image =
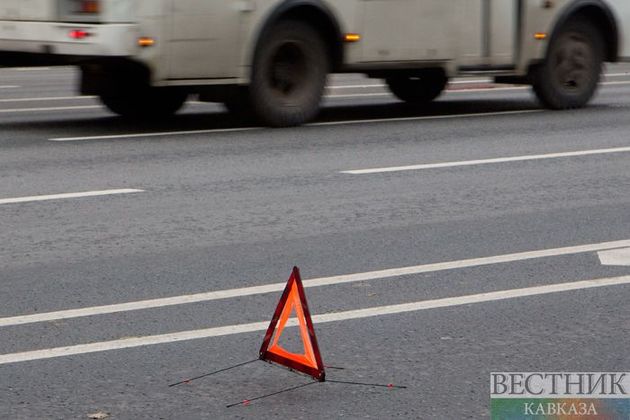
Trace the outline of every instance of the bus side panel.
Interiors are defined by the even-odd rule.
[[[457,44],[457,64],[460,66],[478,66],[484,63],[483,27],[484,21],[483,15],[482,0],[466,0],[459,3],[453,11],[457,16],[457,21],[452,30],[452,35],[459,41]]]
[[[515,60],[515,52],[517,24],[517,15],[518,13],[516,0],[491,0],[490,5],[489,28],[489,45],[490,65],[495,66],[513,65]]]
[[[530,64],[537,61],[543,60],[546,52],[548,40],[538,40],[533,36],[537,33],[545,33],[552,34],[555,21],[561,11],[574,0],[558,0],[552,8],[544,8],[542,2],[523,1],[522,20],[520,52],[519,62],[517,64],[517,70],[519,74],[523,75],[527,74]]]
[[[57,3],[53,0],[0,0],[0,20],[40,21],[53,21],[57,19]]]
[[[617,27],[619,35],[619,59],[625,61],[630,61],[630,2],[627,0],[608,0],[607,2],[614,14],[617,22]]]
[[[362,32],[364,36],[362,41],[364,50],[363,62],[372,62],[445,61],[452,60],[456,54],[457,42],[454,38],[452,29],[457,23],[458,18],[454,12],[462,3],[458,0],[363,0],[361,4],[365,14]]]
[[[158,41],[153,47],[147,48],[139,49],[136,59],[144,63],[151,69],[152,83],[158,83],[168,78],[168,68],[169,64],[168,49],[169,43],[166,41],[171,38],[170,17],[168,0],[153,0],[149,1],[135,0],[134,6],[141,36],[154,38]]]

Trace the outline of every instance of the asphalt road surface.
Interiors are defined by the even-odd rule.
[[[609,67],[597,99],[586,109],[563,112],[542,111],[527,88],[490,86],[485,80],[460,80],[430,108],[414,110],[399,103],[376,81],[352,75],[334,78],[321,118],[306,127],[277,130],[245,126],[225,114],[220,106],[191,102],[174,119],[141,124],[126,123],[104,110],[94,98],[75,96],[73,69],[0,69],[0,419],[84,419],[99,413],[114,419],[279,418],[482,418],[488,416],[490,371],[630,371],[630,366],[630,225],[630,66]],[[300,267],[324,360],[329,379],[406,386],[400,389],[329,383],[315,384],[230,408],[225,406],[310,382],[308,378],[259,362],[173,388],[168,384],[255,359],[265,330],[293,265]]]

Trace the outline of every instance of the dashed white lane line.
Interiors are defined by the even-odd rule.
[[[543,110],[537,109],[532,110],[506,111],[486,113],[455,114],[451,115],[424,116],[414,117],[387,118],[360,120],[348,120],[305,124],[306,127],[329,126],[337,126],[389,122],[396,122],[449,119],[483,117],[515,115],[544,112]],[[102,140],[116,140],[138,138],[146,138],[172,136],[237,132],[241,132],[264,129],[262,127],[246,127],[242,128],[216,129],[164,132],[156,132],[92,136],[53,138],[47,140],[57,142],[72,142]]]
[[[542,258],[562,256],[630,247],[630,240],[622,240],[608,242],[507,254],[494,256],[395,268],[305,280],[303,284],[307,288],[346,284],[364,281],[380,280],[417,274],[483,266]],[[196,303],[263,294],[282,291],[285,286],[284,282],[249,287],[232,289],[139,301],[35,314],[0,318],[0,327],[4,327],[108,314]]]
[[[13,89],[20,88],[20,86],[14,85],[0,85],[0,89]]]
[[[7,204],[12,204],[44,201],[79,198],[103,196],[144,192],[144,190],[136,189],[111,189],[109,190],[93,191],[47,195],[31,196],[0,199],[0,205]]]
[[[630,276],[597,279],[516,289],[505,290],[485,293],[391,305],[317,315],[313,316],[313,321],[318,324],[408,313],[431,309],[443,308],[543,295],[590,289],[626,285],[630,284]],[[45,349],[0,355],[0,365],[46,359],[100,352],[171,343],[207,338],[232,335],[266,330],[269,321],[262,321],[252,323],[232,325],[158,335],[139,337]],[[295,326],[297,322],[293,319],[286,325]]]
[[[422,170],[470,166],[474,166],[512,162],[540,160],[587,156],[630,152],[630,147],[619,147],[615,148],[588,150],[532,155],[518,156],[476,160],[447,162],[440,163],[422,164],[402,166],[376,168],[341,171],[344,174],[360,175]]]

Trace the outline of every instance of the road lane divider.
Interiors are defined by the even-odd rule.
[[[397,122],[467,118],[517,115],[544,112],[543,110],[537,109],[526,109],[528,110],[505,111],[486,113],[476,113],[409,117],[350,120],[327,122],[310,123],[305,125],[307,127],[332,126],[337,126],[389,122]],[[47,141],[58,142],[72,142],[85,141],[108,140],[121,140],[139,138],[147,138],[204,134],[243,132],[257,130],[263,130],[265,127],[250,127],[196,130],[159,132],[138,133],[73,137],[51,138]]]
[[[357,89],[380,88],[386,88],[388,84],[380,83],[366,83],[362,84],[344,85],[340,84],[336,85],[331,85],[327,86],[327,89]],[[449,85],[474,84],[483,84],[494,83],[493,79],[489,78],[473,79],[461,78],[457,78],[449,81]],[[603,75],[603,77],[608,78],[626,77],[630,77],[630,72],[626,73],[608,73]]]
[[[305,288],[320,287],[386,279],[426,273],[485,266],[543,258],[573,255],[578,254],[630,247],[630,240],[615,241],[515,253],[493,256],[411,266],[310,279],[302,281]],[[45,322],[117,313],[220,300],[278,292],[284,289],[286,283],[272,283],[263,285],[238,288],[138,301],[42,313],[0,318],[0,327],[6,327]]]
[[[57,112],[87,110],[105,109],[100,105],[86,105],[82,106],[48,107],[23,108],[0,110],[0,114],[14,114],[25,113],[48,112]],[[518,86],[514,87],[476,88],[447,91],[449,94],[455,94],[495,91],[526,90],[530,88],[526,86]],[[388,97],[393,96],[388,92],[377,93],[341,94],[326,95],[325,98],[332,99],[346,99],[366,97]],[[92,138],[48,139],[51,141],[72,141],[100,139],[98,135]],[[392,119],[362,120],[364,122],[400,121],[405,119],[390,118]],[[629,85],[630,81],[621,81],[619,82],[605,82],[601,85]],[[306,124],[311,126],[324,125],[334,125],[331,123],[317,123],[313,124]],[[355,122],[346,122],[340,121],[333,124],[338,125],[357,123]],[[203,133],[221,132],[226,130],[208,130]],[[188,104],[203,104],[198,101],[192,101]],[[121,135],[120,138],[131,138],[133,137]],[[487,114],[488,115],[500,115],[503,113]],[[148,134],[143,137],[155,137]],[[74,97],[73,99],[82,99],[82,97]],[[10,102],[13,100],[4,100],[4,102]],[[46,98],[46,100],[54,100],[51,98]],[[471,115],[461,115],[465,117]]]
[[[426,310],[493,302],[505,300],[608,287],[630,285],[630,276],[617,277],[596,279],[490,292],[446,298],[375,307],[316,315],[312,317],[314,324],[320,324],[410,313]],[[232,325],[148,336],[120,339],[116,340],[13,353],[0,355],[0,365],[110,351],[173,343],[208,338],[240,334],[267,330],[268,321],[261,321],[252,323]],[[287,321],[287,326],[297,326],[296,318]]]
[[[76,106],[54,107],[25,108],[9,109],[0,110],[0,114],[14,114],[18,113],[41,112],[51,112],[72,111],[81,110],[102,109],[103,107],[99,105],[88,105],[84,106]]]
[[[109,190],[93,191],[71,193],[67,193],[48,195],[31,196],[0,199],[0,205],[7,204],[13,204],[35,202],[66,199],[82,198],[113,195],[137,193],[144,192],[144,190],[136,189],[113,189]]]
[[[77,96],[52,96],[37,98],[18,98],[0,99],[0,103],[27,102],[71,101],[82,100],[93,100],[98,99],[98,96],[88,95],[79,95]],[[454,94],[470,92],[487,92],[511,90],[527,90],[530,86],[504,86],[498,85],[495,87],[488,88],[488,87],[447,90],[448,94]],[[352,98],[388,96],[393,96],[388,92],[375,92],[371,93],[341,94],[327,94],[324,98]],[[331,90],[385,88],[388,86],[383,84],[364,84],[366,85],[329,86],[325,89]],[[469,81],[462,80],[449,83],[455,86],[465,84],[487,86],[483,83],[490,82],[490,80],[475,80]],[[16,111],[27,112],[38,112],[42,110],[64,110],[65,107],[53,107],[49,108],[26,108]],[[602,86],[613,85],[629,85],[630,81],[601,82]],[[16,89],[22,87],[10,85],[4,86],[0,85],[0,89]],[[188,104],[206,104],[206,102],[191,100]],[[615,77],[626,76],[626,74],[612,74],[607,77]],[[8,112],[17,110],[2,110]],[[102,108],[102,106],[97,107]]]
[[[54,97],[27,98],[24,98],[0,99],[0,103],[30,102],[35,102],[40,101],[44,102],[51,101],[57,101],[88,100],[93,100],[99,98],[96,96],[56,96]]]
[[[34,66],[36,67],[9,67],[2,70],[7,71],[26,72],[47,71],[52,70],[52,68],[48,67],[40,67]]]
[[[340,171],[341,174],[361,175],[422,170],[483,165],[513,162],[541,160],[598,155],[624,153],[630,152],[630,147],[618,147],[616,148],[598,149],[533,155],[529,155],[475,160],[446,162],[389,167]]]
[[[546,112],[541,109],[527,109],[525,110],[503,111],[493,112],[475,113],[440,115],[409,117],[377,118],[373,119],[351,120],[340,121],[320,122],[307,124],[306,126],[316,127],[323,126],[338,126],[375,123],[396,122],[407,122],[429,120],[446,120],[464,118],[464,119],[473,118],[482,118],[502,116],[522,115]]]
[[[199,130],[174,131],[164,132],[136,133],[127,134],[105,135],[94,136],[76,137],[54,138],[48,139],[49,141],[56,142],[74,142],[81,141],[104,140],[135,139],[133,138],[147,138],[173,136],[203,134],[220,133],[243,132],[262,129],[262,127],[244,127],[240,128],[213,129]]]

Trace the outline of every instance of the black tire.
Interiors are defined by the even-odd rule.
[[[326,45],[320,34],[308,24],[298,21],[280,21],[264,35],[257,50],[254,60],[250,84],[247,95],[249,105],[254,114],[261,123],[274,127],[296,126],[312,120],[317,114],[326,84],[326,79],[331,65]],[[226,106],[247,112],[247,107],[241,98],[236,98],[234,102]]]
[[[124,95],[118,95],[112,96],[105,94],[100,95],[101,102],[111,111],[125,118],[134,119],[153,119],[169,117],[176,113],[185,104],[188,94],[181,92],[168,91],[150,88],[145,90],[131,93]]]
[[[402,101],[418,105],[429,103],[438,97],[446,87],[448,79],[442,70],[431,70],[412,75],[406,74],[393,76],[386,78],[386,82],[393,94]]]
[[[584,19],[575,19],[568,22],[553,38],[550,43],[545,61],[532,70],[532,83],[534,92],[540,101],[545,107],[558,110],[579,108],[585,106],[592,98],[596,92],[601,75],[604,59],[604,43],[603,36],[595,25]]]

